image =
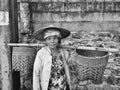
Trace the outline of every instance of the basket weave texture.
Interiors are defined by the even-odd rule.
[[[105,70],[108,60],[108,56],[109,56],[107,52],[99,51],[83,50],[76,50],[76,52],[74,60],[71,60],[69,63],[69,65],[71,77],[72,80],[70,80],[74,83],[78,83],[80,81],[88,80],[92,80],[94,84],[95,83],[100,83],[102,79],[103,74]]]
[[[25,75],[31,73],[33,68],[33,65],[35,57],[36,52],[34,48],[24,47],[13,47],[12,58],[12,67],[14,71],[20,71],[21,76],[22,75]]]
[[[36,53],[36,50],[34,48],[28,47],[13,47],[12,56],[12,67],[13,71],[19,71],[20,73],[20,78],[21,90],[24,88],[29,89],[31,90],[32,86],[31,88],[32,84],[32,80],[33,66]]]

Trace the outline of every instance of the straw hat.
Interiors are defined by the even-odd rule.
[[[50,30],[59,31],[61,35],[61,39],[63,39],[69,36],[70,35],[70,31],[66,29],[60,27],[56,27],[52,25],[51,25],[47,27],[45,27],[33,33],[33,37],[37,39],[37,40],[44,41],[44,36],[46,31]]]

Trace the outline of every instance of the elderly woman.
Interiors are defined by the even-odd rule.
[[[60,47],[61,41],[61,39],[68,37],[70,35],[70,31],[67,30],[62,28],[56,27],[46,27],[48,28],[43,28],[43,29],[36,32],[33,35],[35,38],[46,43],[46,46],[41,48],[37,53],[34,64],[33,79],[33,90],[70,90],[70,78],[68,66],[67,64],[68,60],[68,52]]]

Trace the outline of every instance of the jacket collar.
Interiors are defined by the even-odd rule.
[[[45,46],[44,48],[51,56],[51,51],[49,47],[47,46]]]

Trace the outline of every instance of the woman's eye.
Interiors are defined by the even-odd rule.
[[[59,38],[55,36],[53,37],[48,37],[47,40],[51,40],[51,39],[55,40]]]
[[[48,37],[47,40],[51,40],[51,37]]]
[[[53,37],[53,39],[58,39],[58,37]]]
[[[50,40],[52,39],[48,37],[47,39]]]

